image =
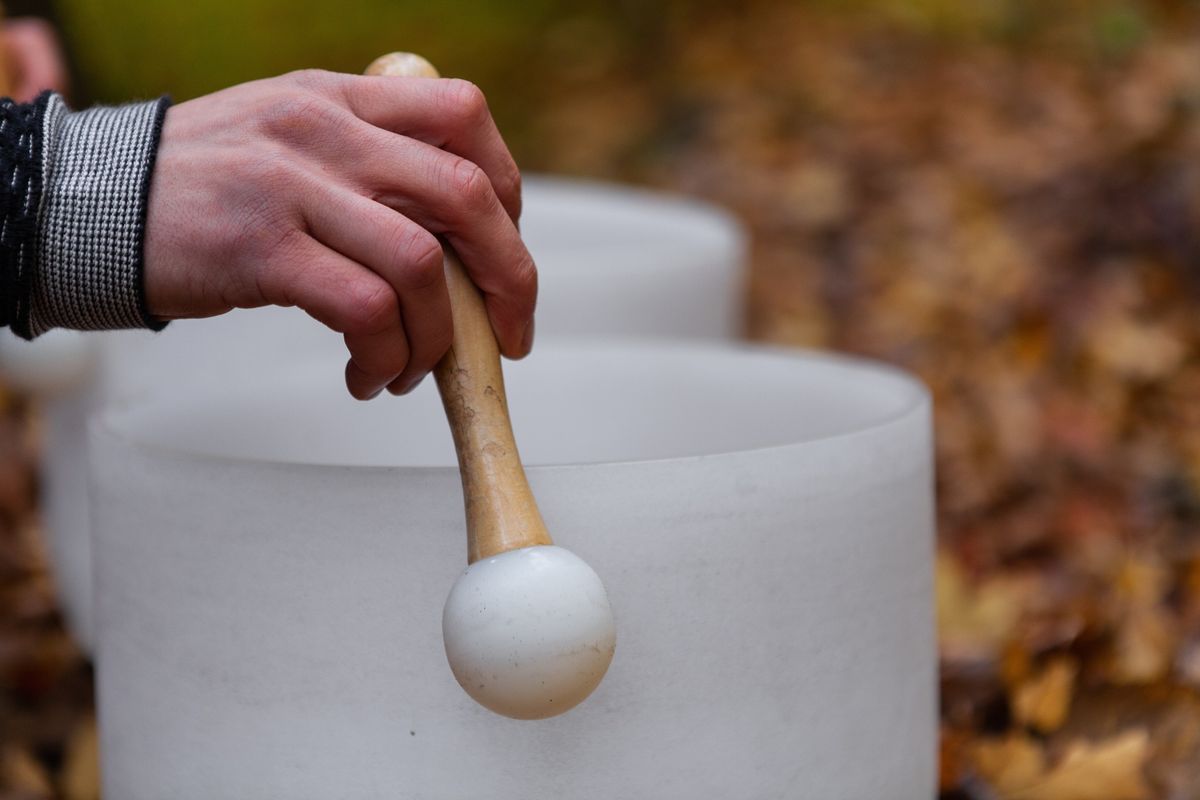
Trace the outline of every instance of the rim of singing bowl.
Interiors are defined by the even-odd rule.
[[[688,252],[722,250],[733,255],[741,254],[747,241],[744,227],[734,214],[721,207],[692,196],[625,184],[544,174],[525,175],[522,232],[536,246],[560,233],[556,226],[569,222],[581,222],[584,226],[571,229],[569,238],[572,248],[603,251],[636,246],[677,246],[681,239],[688,241]]]
[[[578,339],[545,343],[525,362],[505,362],[507,392],[517,438],[528,470],[554,469],[714,458],[856,438],[901,422],[927,409],[931,398],[925,386],[906,372],[879,362],[836,354],[749,344],[682,341]],[[147,453],[214,463],[283,466],[300,469],[458,471],[445,419],[419,448],[438,456],[401,458],[403,446],[379,445],[372,426],[359,422],[363,436],[335,436],[329,441],[355,452],[344,457],[298,457],[281,441],[322,434],[320,427],[333,403],[341,421],[346,415],[375,416],[393,430],[411,425],[434,403],[437,419],[443,415],[431,377],[408,398],[381,397],[367,403],[351,400],[328,359],[295,362],[282,369],[267,368],[258,379],[233,387],[190,385],[148,394],[131,401],[111,404],[93,415],[89,427],[93,436],[106,436]],[[521,410],[538,403],[537,420],[547,419],[546,401],[523,397],[535,393],[521,374],[553,366],[558,388],[585,396],[597,386],[611,392],[591,407],[615,408],[614,414],[643,414],[641,430],[650,437],[666,412],[685,427],[667,437],[672,441],[703,435],[720,443],[692,448],[657,444],[626,457],[542,457],[542,450],[565,446],[555,434],[531,436]],[[612,430],[591,435],[594,441],[570,448],[597,451],[596,442],[627,432],[629,418],[600,420]],[[572,419],[570,402],[560,402],[553,410],[567,413],[560,429],[596,423],[596,417]],[[288,398],[301,397],[296,427],[284,429]],[[388,458],[368,458],[357,455],[369,439],[388,453]],[[691,401],[687,404],[663,403],[656,391],[665,387]],[[221,437],[230,418],[250,421]],[[405,414],[405,403],[423,403],[418,413]],[[831,418],[814,424],[814,408]],[[590,374],[562,374],[564,368]]]

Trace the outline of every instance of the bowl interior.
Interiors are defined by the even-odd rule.
[[[854,434],[914,412],[923,403],[924,389],[901,373],[860,361],[742,346],[646,343],[598,344],[545,344],[527,361],[506,364],[506,380],[514,428],[527,465],[561,465],[680,458],[795,444]],[[407,398],[382,397],[363,404],[350,399],[341,384],[338,366],[330,359],[321,359],[265,373],[235,386],[174,387],[145,400],[106,412],[97,425],[139,445],[206,457],[274,462],[354,466],[447,467],[455,465],[452,444],[432,378]]]

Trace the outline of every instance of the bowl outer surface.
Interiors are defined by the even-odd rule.
[[[88,381],[95,369],[96,355],[93,339],[77,331],[57,329],[48,332],[32,341],[23,340],[8,330],[0,332],[0,375],[7,386],[45,398],[73,392]]]
[[[86,653],[93,652],[92,566],[88,495],[87,440],[87,416],[96,403],[94,387],[87,390],[46,398],[42,406],[42,452],[39,464],[39,493],[47,550],[53,566],[55,587],[68,627]]]
[[[731,215],[715,207],[676,196],[603,183],[534,176],[525,181],[522,235],[539,268],[538,334],[653,336],[723,339],[738,335],[742,326],[743,272],[749,256],[745,230]]]
[[[564,716],[534,723],[503,719],[478,706],[461,691],[445,662],[440,624],[443,600],[465,562],[460,485],[454,469],[321,466],[196,457],[178,449],[141,446],[99,425],[93,432],[101,726],[106,796],[136,800],[209,800],[213,797],[373,798],[821,798],[925,800],[935,792],[935,651],[932,615],[932,469],[928,406],[923,400],[884,424],[803,444],[649,461],[531,468],[530,479],[555,540],[589,562],[608,587],[620,643],[606,679],[588,700]]]
[[[178,321],[159,334],[148,331],[114,331],[87,335],[97,356],[96,374],[73,390],[48,396],[44,406],[44,446],[40,472],[47,542],[59,597],[70,629],[85,651],[91,654],[94,645],[92,568],[87,483],[87,419],[98,409],[154,393],[184,391],[184,386],[223,381],[231,385],[252,378],[279,360],[312,359],[315,353],[325,353],[332,381],[341,369],[341,337],[323,328],[296,309],[270,308],[236,312],[216,319]]]

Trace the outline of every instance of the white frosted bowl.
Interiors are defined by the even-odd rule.
[[[538,342],[561,335],[663,336],[719,339],[733,337],[741,327],[742,281],[747,254],[744,230],[730,215],[713,207],[678,197],[600,183],[534,176],[525,180],[522,232],[539,266]],[[49,446],[42,468],[50,547],[66,616],[85,648],[91,650],[91,573],[86,498],[78,489],[85,481],[86,439],[82,433],[87,413],[109,401],[200,382],[234,386],[280,361],[297,361],[318,352],[330,358],[328,381],[340,382],[344,349],[340,336],[325,329],[298,310],[272,308],[237,312],[213,319],[178,321],[159,334],[141,331],[91,335],[99,354],[98,379],[51,402],[45,417]]]
[[[94,343],[89,337],[76,331],[60,330],[51,331],[29,342],[7,331],[0,331],[0,379],[13,388],[44,397],[50,397],[74,390],[85,384],[92,375],[97,355]]]
[[[122,331],[77,335],[89,343],[96,357],[91,379],[63,391],[48,394],[43,404],[44,440],[41,463],[41,501],[45,530],[58,594],[68,624],[86,653],[93,649],[91,541],[87,490],[87,418],[108,403],[119,402],[154,392],[187,392],[189,386],[210,384],[235,386],[278,364],[320,357],[328,364],[328,382],[337,385],[344,358],[341,337],[317,324],[297,308],[267,308],[236,312],[209,320],[190,320],[174,323],[162,332]]]
[[[725,339],[739,335],[742,326],[743,272],[748,256],[746,237],[740,224],[727,213],[709,205],[671,195],[596,182],[534,176],[526,179],[521,230],[524,239],[539,268],[538,334],[649,336]]]
[[[405,398],[361,405],[346,397],[320,364],[108,411],[93,424],[99,695],[105,796],[129,800],[459,798],[654,798],[660,800],[790,797],[926,800],[935,793],[936,687],[932,592],[933,508],[929,402],[921,386],[898,372],[857,361],[736,346],[638,343],[552,345],[508,368],[509,398],[532,485],[552,536],[604,577],[621,642],[605,678],[589,698],[564,716],[533,722],[506,720],[465,695],[447,665],[441,622],[446,595],[465,566],[464,512],[453,447],[433,386]]]

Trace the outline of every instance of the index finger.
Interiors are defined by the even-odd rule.
[[[382,76],[344,76],[347,80],[341,92],[349,110],[370,125],[419,140],[464,158],[483,169],[509,217],[515,222],[519,220],[521,209],[521,180],[519,170],[493,119],[482,91],[468,80]]]

